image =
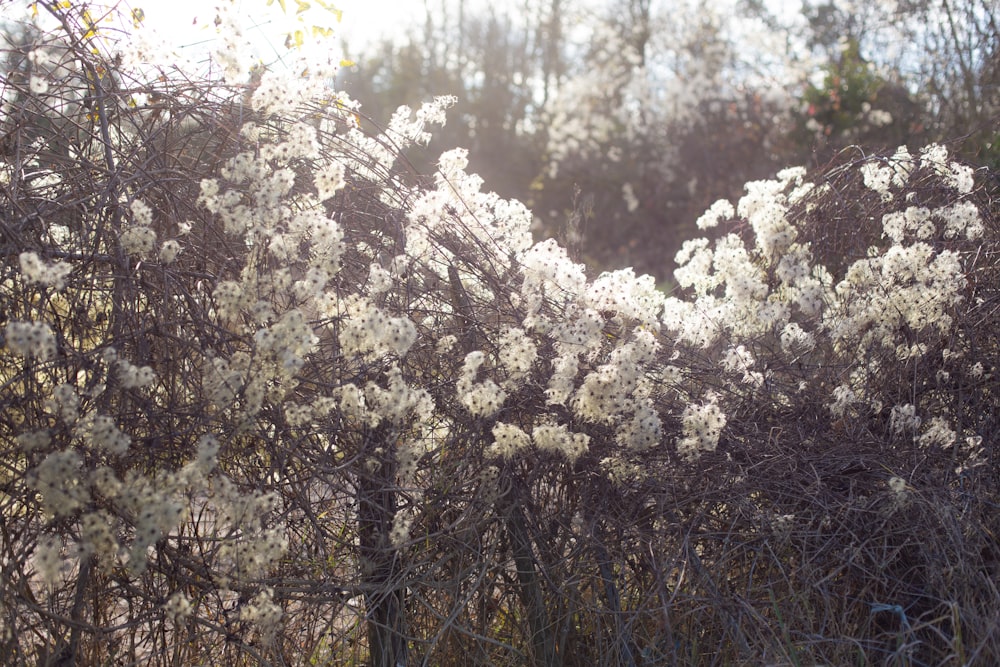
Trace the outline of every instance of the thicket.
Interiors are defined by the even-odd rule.
[[[259,72],[252,87],[238,82],[238,61],[225,81],[154,67],[103,15],[62,4],[37,7],[56,24],[8,33],[3,79],[0,442],[0,660],[5,664],[611,665],[812,663],[965,664],[997,660],[997,496],[998,232],[995,175],[955,162],[940,145],[886,155],[845,152],[832,170],[782,170],[774,180],[752,182],[738,203],[717,202],[697,223],[711,238],[687,241],[678,256],[677,295],[659,293],[652,278],[624,269],[590,278],[557,242],[532,240],[530,212],[485,191],[458,148],[441,156],[435,174],[414,174],[404,155],[446,117],[449,97],[397,112],[382,130],[328,83],[334,67]]]

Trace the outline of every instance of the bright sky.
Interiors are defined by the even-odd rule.
[[[279,0],[273,0],[268,7],[268,0],[236,0],[235,5],[238,13],[242,16],[247,35],[261,51],[283,52],[284,36],[291,31],[319,23],[336,29],[332,43],[338,45],[346,38],[352,46],[367,43],[384,34],[391,34],[418,20],[425,10],[422,0],[313,0],[285,0],[286,11],[282,12]],[[216,15],[216,7],[229,0],[129,0],[130,5],[144,9],[147,24],[155,26],[158,32],[175,44],[195,50],[206,40],[214,37],[213,22]],[[341,11],[342,20],[338,23],[333,15],[322,7],[323,3]],[[296,10],[306,4],[309,8],[299,15]],[[268,54],[262,53],[266,61]]]
[[[435,11],[439,10],[443,0],[284,0],[286,9],[284,16],[278,0],[257,0],[234,0],[238,12],[245,17],[247,26],[256,25],[261,40],[274,39],[279,49],[285,32],[302,24],[296,22],[297,10],[304,5],[309,7],[301,16],[308,21],[312,19],[323,20],[331,16],[322,9],[323,3],[342,11],[342,20],[338,26],[336,44],[346,37],[354,50],[384,35],[397,34],[414,23],[422,24],[428,6]],[[133,7],[142,7],[153,25],[165,27],[164,33],[174,35],[182,45],[186,38],[195,43],[205,38],[206,31],[197,28],[211,25],[217,6],[230,0],[127,0]],[[766,5],[783,17],[796,14],[801,8],[801,0],[765,0]],[[468,5],[518,7],[519,3],[508,0],[468,0]],[[191,24],[196,16],[198,24]],[[660,4],[669,5],[669,0]]]
[[[384,36],[400,35],[410,26],[423,24],[427,9],[437,12],[451,0],[102,0],[108,4],[119,3],[127,17],[129,9],[141,9],[145,15],[145,25],[152,28],[173,47],[183,60],[203,63],[218,35],[214,22],[219,5],[231,5],[242,20],[245,38],[252,42],[254,52],[264,63],[272,65],[289,52],[285,47],[285,35],[301,29],[307,36],[314,25],[332,29],[331,37],[321,40],[321,48],[334,50],[330,55],[338,59],[347,55],[363,62],[367,45]],[[516,14],[522,11],[525,0],[463,0],[470,7],[507,7]],[[763,0],[782,16],[794,15],[802,0]],[[575,0],[573,7],[617,2],[621,0]],[[657,4],[667,9],[674,2],[688,3],[692,0],[660,0]],[[350,44],[350,54],[340,53],[344,40]],[[715,0],[721,7],[737,0]],[[332,11],[339,10],[340,22]]]

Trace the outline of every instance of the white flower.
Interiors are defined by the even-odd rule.
[[[393,279],[390,272],[377,263],[372,263],[369,268],[369,275],[367,288],[368,293],[373,296],[379,295],[389,290],[393,284]]]
[[[538,356],[536,345],[527,335],[523,329],[512,327],[504,329],[500,337],[500,362],[510,375],[513,382],[517,383],[525,378],[534,364]]]
[[[83,506],[89,499],[89,493],[84,483],[85,479],[81,473],[83,461],[79,454],[72,450],[61,450],[50,454],[28,474],[27,483],[40,493],[43,506],[48,513],[56,517],[67,516]]]
[[[519,451],[527,447],[530,443],[530,439],[527,433],[513,425],[499,422],[494,425],[492,432],[495,441],[486,449],[486,455],[491,458],[499,458],[510,459]]]
[[[980,238],[985,230],[981,215],[976,205],[972,202],[966,200],[956,202],[944,207],[935,210],[934,215],[945,222],[945,238],[952,239],[964,234],[967,239],[974,240]]]
[[[176,259],[181,250],[181,247],[178,241],[172,239],[164,242],[161,247],[159,254],[160,261],[164,264],[172,264]]]
[[[314,178],[314,183],[319,201],[324,201],[332,197],[341,189],[346,185],[345,176],[346,171],[344,165],[338,162],[333,162],[316,171]]]
[[[786,325],[781,331],[780,338],[782,349],[789,354],[799,354],[814,349],[816,342],[814,335],[802,329],[800,325],[794,322]]]
[[[49,89],[49,84],[46,79],[38,75],[32,74],[29,80],[29,88],[31,92],[36,95],[44,95]]]
[[[181,592],[175,592],[163,606],[164,612],[166,616],[175,622],[182,620],[192,614],[193,606],[189,598]]]
[[[153,252],[156,244],[156,233],[151,227],[145,226],[137,226],[133,225],[123,230],[119,237],[122,248],[127,254],[142,257],[146,256]]]
[[[922,446],[926,447],[935,445],[946,449],[952,446],[957,440],[957,433],[952,429],[947,421],[943,418],[938,416],[931,419],[918,439],[918,443]]]
[[[22,252],[19,256],[20,271],[28,282],[35,283],[61,290],[65,287],[65,278],[72,272],[72,266],[66,263],[58,262],[47,264],[39,258],[35,252]]]
[[[544,424],[533,428],[532,439],[537,447],[542,450],[558,453],[565,457],[570,463],[574,463],[580,456],[587,452],[590,439],[588,435],[579,433],[571,433],[565,425]]]
[[[683,436],[677,443],[678,454],[683,458],[689,461],[696,460],[704,451],[714,451],[717,446],[721,433],[727,422],[727,418],[717,404],[715,396],[708,394],[706,403],[698,404],[689,404],[685,409],[682,415]]]
[[[735,210],[731,202],[725,199],[721,199],[713,203],[709,209],[698,218],[696,225],[698,229],[708,229],[717,226],[720,221],[725,219],[732,218],[735,214]]]
[[[478,383],[474,381],[480,367],[485,362],[485,356],[482,351],[474,351],[467,354],[465,358],[462,373],[456,385],[457,392],[460,403],[475,417],[490,417],[499,411],[507,396],[506,392],[492,380],[488,378]]]
[[[54,332],[47,324],[38,322],[22,322],[14,321],[8,323],[5,330],[6,345],[12,353],[29,358],[48,359],[56,354],[56,341]]]
[[[89,414],[84,417],[75,429],[75,435],[83,440],[94,449],[118,456],[125,454],[131,443],[131,438],[117,427],[113,419],[106,415]]]
[[[247,604],[243,606],[240,612],[240,620],[252,623],[258,629],[265,643],[270,643],[276,636],[283,613],[281,607],[273,601],[273,589],[265,588],[259,593]]]
[[[898,173],[891,162],[885,166],[873,161],[869,161],[862,166],[861,171],[865,186],[881,195],[882,200],[887,202],[893,200],[893,195],[890,189],[891,187],[900,185],[899,180]]]
[[[131,202],[130,209],[133,215],[134,224],[140,226],[149,226],[153,223],[152,210],[143,201],[136,199]]]
[[[627,211],[631,213],[638,209],[640,202],[633,190],[631,183],[625,183],[622,187],[622,195],[626,205]]]
[[[916,414],[916,407],[911,404],[900,404],[893,407],[890,414],[890,424],[891,428],[894,433],[901,433],[905,430],[913,431],[919,427],[921,420]]]
[[[124,359],[118,359],[115,363],[117,377],[124,388],[139,388],[148,386],[156,381],[156,375],[152,368],[148,366],[137,367]]]

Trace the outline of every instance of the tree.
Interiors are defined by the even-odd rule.
[[[911,144],[922,145],[921,111],[900,82],[893,83],[878,75],[870,64],[860,56],[858,43],[848,41],[843,44],[837,59],[828,66],[821,85],[807,84],[803,99],[804,110],[798,114],[795,136],[800,143],[811,147],[811,159],[820,165],[827,162],[839,151],[851,145],[861,144],[887,150]]]
[[[890,131],[887,142],[923,144],[928,141],[957,142],[962,153],[982,164],[995,164],[992,149],[997,117],[996,76],[997,10],[993,3],[970,0],[919,1],[896,3],[861,2],[847,6],[837,2],[804,3],[808,45],[820,53],[829,64],[825,89],[807,88],[806,103],[821,111],[828,95],[833,105],[837,86],[830,86],[834,77],[840,86],[852,86],[848,96],[868,96],[869,110],[886,112],[894,121],[884,127]],[[864,134],[880,133],[869,117],[857,116],[860,125],[869,127],[857,140],[863,143],[869,139]],[[839,122],[850,124],[852,120],[843,116]],[[843,109],[857,115],[860,109]],[[836,134],[847,127],[833,127]]]
[[[445,89],[459,98],[446,126],[432,138],[428,146],[412,152],[410,160],[418,170],[432,169],[439,153],[461,145],[469,150],[470,167],[483,176],[496,191],[510,198],[526,192],[541,167],[544,138],[537,121],[538,91],[556,87],[556,75],[547,71],[558,66],[550,63],[560,48],[560,42],[543,42],[541,37],[532,34],[530,24],[533,15],[466,9],[463,1],[443,17],[428,7],[424,26],[413,26],[401,44],[387,38],[362,57],[353,71],[341,77],[341,84],[372,116],[389,115],[401,105],[417,106]]]
[[[632,1],[623,12],[616,5],[579,13],[578,22],[589,28],[582,56],[543,111],[541,123],[547,130],[547,170],[540,177],[531,199],[542,218],[543,228],[552,236],[571,217],[567,204],[575,183],[593,198],[593,213],[581,232],[583,254],[589,266],[604,267],[632,266],[666,280],[672,269],[672,259],[699,213],[718,198],[739,196],[746,181],[764,177],[778,168],[791,100],[778,76],[768,79],[755,70],[755,46],[733,36],[740,17],[728,16],[718,6],[678,2],[668,6]]]

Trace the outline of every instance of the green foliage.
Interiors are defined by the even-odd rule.
[[[870,65],[860,57],[859,48],[857,42],[849,42],[843,50],[837,63],[831,65],[824,75],[822,86],[817,87],[810,84],[804,93],[804,99],[809,105],[808,116],[817,120],[820,124],[822,133],[827,136],[834,134],[840,135],[855,127],[867,107],[877,100],[879,92],[886,84],[874,74]]]
[[[911,144],[921,139],[922,131],[916,110],[916,105],[901,85],[890,81],[877,74],[872,64],[862,58],[858,41],[849,41],[840,48],[838,59],[824,67],[822,84],[818,85],[809,82],[803,94],[803,111],[798,114],[794,136],[796,141],[818,153],[813,158],[823,163],[848,145],[860,143],[885,150],[896,146]]]

